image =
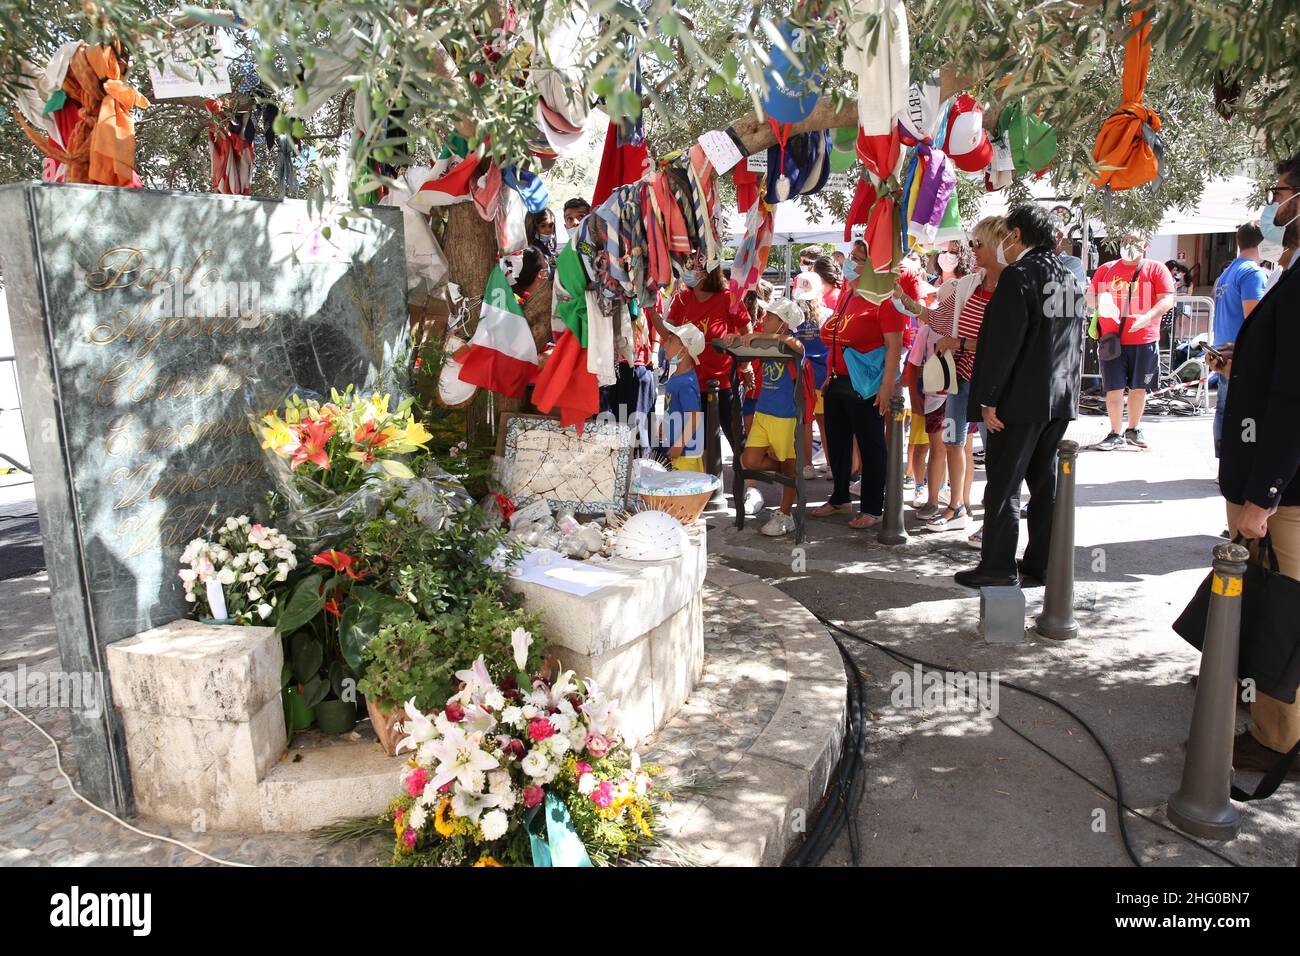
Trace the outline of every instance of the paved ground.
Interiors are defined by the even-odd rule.
[[[953,571],[973,564],[977,555],[963,544],[970,529],[939,534],[917,533],[905,547],[879,547],[870,532],[853,532],[841,519],[813,521],[803,555],[758,535],[756,522],[737,532],[728,515],[711,516],[710,550],[728,564],[765,577],[802,603],[877,642],[948,668],[988,672],[1061,700],[1092,727],[1115,756],[1129,805],[1163,823],[1162,802],[1178,785],[1193,696],[1189,682],[1199,659],[1169,628],[1205,573],[1225,519],[1215,483],[1209,419],[1156,420],[1147,424],[1150,451],[1082,452],[1079,462],[1076,556],[1078,640],[1062,643],[1039,641],[1012,647],[984,644],[978,637],[978,598],[950,581]],[[986,715],[961,710],[894,706],[891,677],[910,670],[875,648],[857,644],[853,656],[870,677],[871,732],[866,795],[859,820],[864,864],[878,865],[1057,864],[1126,865],[1113,802]],[[1098,785],[1114,792],[1106,762],[1079,723],[1056,708],[1001,687],[1000,716]],[[1217,849],[1242,865],[1295,865],[1300,837],[1300,791],[1289,782],[1270,800],[1250,805],[1239,837]],[[1156,825],[1129,816],[1131,837],[1143,861],[1159,865],[1226,865]],[[1086,417],[1075,423],[1068,436],[1090,445],[1107,431],[1103,418]],[[844,866],[850,859],[846,837],[825,862]],[[1028,591],[1030,620],[1041,605],[1042,589]],[[819,482],[815,501],[825,496],[827,484]],[[982,498],[982,471],[973,498]]]
[[[891,648],[955,669],[981,671],[1038,690],[1066,703],[1102,737],[1118,765],[1129,804],[1163,823],[1162,801],[1177,786],[1193,697],[1188,682],[1198,656],[1168,628],[1204,573],[1224,518],[1215,487],[1208,420],[1155,420],[1147,428],[1152,451],[1084,452],[1079,461],[1076,612],[1082,636],[1069,643],[1034,642],[1014,647],[985,646],[977,637],[978,600],[951,582],[951,572],[974,562],[963,532],[917,535],[904,547],[876,546],[873,535],[849,530],[843,520],[815,521],[803,552],[757,535],[758,522],[737,533],[726,515],[711,516],[710,549],[733,566],[766,577],[802,603]],[[870,679],[871,728],[866,794],[859,821],[862,861],[868,865],[1063,864],[1126,865],[1113,803],[1097,789],[1114,787],[1104,760],[1078,721],[1045,704],[1000,687],[1000,716],[1093,782],[1082,781],[987,716],[960,710],[894,706],[890,676],[909,670],[872,647],[854,646],[854,656]],[[186,851],[131,835],[74,801],[58,777],[49,745],[19,720],[0,708],[0,865],[152,863],[195,864],[203,861]],[[728,768],[763,723],[773,694],[757,671],[735,680],[763,638],[715,602],[706,604],[709,668],[691,703],[726,712],[723,738],[702,732],[689,705],[663,735],[663,762],[676,765],[677,778],[704,781]],[[45,578],[38,575],[0,582],[0,669],[47,666],[57,657]],[[1300,833],[1300,804],[1294,784],[1285,784],[1275,797],[1248,809],[1240,836],[1218,850],[1243,865],[1294,865]],[[217,856],[259,863],[364,863],[384,852],[382,842],[331,848],[303,836],[194,835],[174,834]],[[1222,861],[1163,829],[1129,816],[1132,839],[1144,861],[1158,865],[1223,865]],[[70,765],[66,715],[53,709],[32,714],[64,744],[65,765]],[[1070,435],[1087,444],[1106,431],[1101,419],[1084,418]],[[825,862],[845,866],[851,859],[845,837]],[[1029,591],[1031,618],[1043,592]]]

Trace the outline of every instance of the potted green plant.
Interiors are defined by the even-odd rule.
[[[474,596],[464,608],[440,614],[433,620],[414,618],[387,622],[366,646],[364,674],[357,687],[364,694],[375,732],[388,753],[393,754],[401,735],[395,725],[404,718],[404,706],[411,701],[423,711],[436,708],[454,693],[459,683],[457,672],[469,669],[477,657],[482,656],[491,675],[512,688],[515,680],[514,641],[515,631],[540,632],[538,617],[512,605],[501,592],[486,591]],[[540,666],[545,652],[539,641],[531,641],[527,648],[527,672],[534,673]]]
[[[362,670],[361,649],[379,627],[382,619],[397,620],[414,615],[410,607],[394,597],[357,583],[362,579],[351,556],[331,549],[314,557],[312,563],[328,570],[313,571],[299,580],[290,594],[276,623],[284,644],[287,675],[284,687],[287,730],[291,733],[308,728],[313,720],[323,733],[344,733],[356,725],[356,675]]]
[[[357,722],[356,683],[345,666],[341,661],[335,661],[330,664],[328,671],[328,681],[331,694],[316,705],[316,721],[318,728],[325,734],[341,734],[352,730]]]

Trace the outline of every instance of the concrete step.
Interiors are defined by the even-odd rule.
[[[398,793],[402,757],[388,757],[373,738],[356,741],[331,741],[321,746],[293,746],[259,783],[262,825],[267,831],[303,831],[315,829],[344,817],[379,814]]]

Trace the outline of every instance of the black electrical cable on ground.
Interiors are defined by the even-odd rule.
[[[1036,698],[1059,709],[1068,715],[1085,730],[1101,751],[1108,764],[1115,783],[1115,794],[1110,793],[1067,762],[1020,731],[999,715],[994,715],[996,719],[1015,734],[1115,802],[1119,811],[1117,815],[1121,839],[1127,854],[1136,867],[1143,865],[1133,848],[1129,837],[1125,815],[1126,811],[1149,823],[1180,837],[1186,842],[1234,867],[1240,864],[1209,846],[1172,827],[1144,815],[1124,801],[1122,783],[1117,765],[1105,744],[1086,722],[1062,703],[1040,692],[1005,681],[1000,680],[998,685]],[[864,644],[871,646],[900,662],[919,664],[924,668],[947,672],[948,668],[903,653],[848,629],[813,611],[813,615],[826,626]]]
[[[825,796],[804,842],[787,863],[792,866],[814,866],[821,862],[844,828],[848,827],[851,858],[854,866],[860,865],[860,837],[858,832],[857,811],[863,795],[863,779],[865,771],[866,733],[866,682],[843,642],[833,632],[832,637],[848,671],[845,738],[841,754]]]
[[[847,698],[848,731],[846,735],[845,754],[848,759],[847,769],[840,782],[842,803],[840,810],[832,818],[831,828],[823,839],[810,847],[806,860],[818,864],[846,826],[849,830],[850,851],[853,865],[860,866],[860,845],[857,823],[857,810],[861,799],[860,786],[865,770],[865,683],[845,647],[837,639],[837,645],[845,664],[850,670],[850,692]]]

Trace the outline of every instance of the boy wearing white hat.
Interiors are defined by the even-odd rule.
[[[698,378],[695,372],[695,361],[704,350],[706,343],[703,333],[696,327],[688,324],[672,325],[665,323],[664,328],[668,334],[662,344],[671,373],[665,384],[664,446],[675,470],[703,472],[703,409]]]
[[[748,470],[776,471],[789,478],[794,478],[796,465],[795,447],[796,399],[794,390],[795,364],[789,359],[763,359],[762,364],[762,387],[757,399],[756,409],[741,458],[741,466]],[[803,353],[803,344],[794,334],[804,320],[804,310],[792,300],[782,299],[772,303],[764,315],[759,332],[730,337],[731,344],[749,344],[758,340],[774,340],[783,342],[798,352]],[[787,485],[783,487],[781,507],[760,530],[766,536],[781,536],[795,529],[795,522],[791,513],[795,499],[794,487]]]

